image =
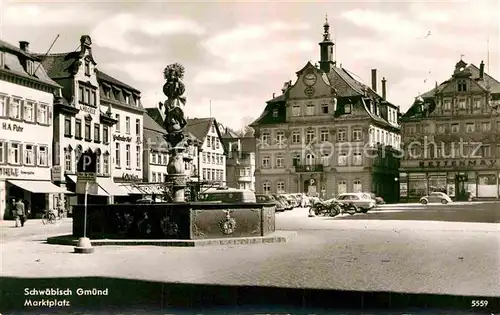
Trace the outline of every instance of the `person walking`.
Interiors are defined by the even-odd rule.
[[[15,215],[16,227],[24,227],[24,224],[26,220],[25,215],[25,206],[20,197],[17,202],[15,204]]]

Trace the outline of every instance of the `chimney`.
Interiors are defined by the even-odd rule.
[[[275,93],[273,93],[272,97],[274,100],[275,97]]]
[[[484,66],[485,66],[483,61],[482,60],[480,64],[479,79],[482,80],[484,79]]]
[[[382,97],[385,101],[386,99],[386,81],[385,77],[383,77],[382,82]]]
[[[376,92],[377,90],[377,71],[376,69],[372,69],[371,72],[372,86],[372,90]]]
[[[29,42],[25,41],[20,41],[19,44],[20,49],[25,52],[28,52],[29,50]]]

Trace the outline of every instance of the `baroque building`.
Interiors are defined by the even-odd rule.
[[[226,185],[233,188],[250,190],[255,191],[255,151],[256,141],[252,131],[247,132],[244,134],[237,134],[228,128],[224,128],[226,130],[222,136],[223,143],[227,151],[226,164]]]
[[[83,35],[80,39],[80,46],[77,51],[44,55],[42,62],[50,77],[62,87],[62,99],[55,105],[54,130],[54,165],[62,168],[58,178],[54,180],[69,191],[76,192],[76,165],[82,152],[89,151],[97,153],[97,176],[98,190],[96,195],[89,195],[89,203],[112,203],[121,199],[126,201],[129,195],[127,188],[119,186],[112,177],[122,178],[122,173],[116,170],[116,144],[121,140],[116,138],[116,128],[127,128],[124,121],[117,119],[127,105],[127,98],[138,108],[132,112],[141,112],[138,91],[112,78],[98,70],[96,61],[92,53],[92,42],[89,36]],[[136,146],[141,147],[130,134],[130,151],[120,147],[119,157],[120,161],[119,165],[124,167],[123,171],[130,169],[134,172],[142,175],[142,171],[136,171],[137,166],[132,156]],[[79,204],[78,196],[73,195],[70,199],[69,205]],[[131,157],[125,163],[123,156]]]
[[[401,198],[405,200],[415,200],[434,191],[438,191],[446,193],[456,200],[467,200],[469,195],[476,198],[499,198],[500,194],[499,180],[500,176],[500,82],[483,71],[485,66],[482,61],[479,67],[460,60],[455,66],[450,78],[424,94],[417,97],[413,105],[401,118],[404,148],[406,153],[401,165]]]
[[[46,209],[52,209],[57,203],[58,199],[63,197],[66,190],[51,183],[52,175],[52,150],[53,126],[56,122],[53,116],[54,110],[54,98],[60,96],[60,86],[48,76],[45,69],[41,64],[41,59],[29,51],[29,42],[21,41],[19,47],[0,40],[0,219],[12,216],[11,209],[12,199],[23,199],[25,203],[29,203],[33,216],[41,216]]]
[[[371,88],[361,83],[346,69],[337,65],[333,58],[333,43],[330,38],[328,20],[324,25],[323,41],[319,43],[320,49],[319,67],[309,62],[296,73],[297,77],[296,82],[289,81],[284,84],[282,94],[270,100],[260,117],[252,123],[257,141],[256,146],[256,192],[261,193],[292,193],[303,192],[313,196],[328,198],[345,192],[373,192],[389,201],[397,201],[400,139],[398,118],[400,109],[386,100],[386,79],[382,79],[382,95],[377,94],[377,85],[376,70],[372,69],[372,84]]]

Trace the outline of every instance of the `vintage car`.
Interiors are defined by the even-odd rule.
[[[256,196],[257,202],[262,203],[273,203],[276,207],[276,212],[280,212],[285,211],[285,209],[282,203],[274,198],[272,195],[261,194],[257,194]]]
[[[354,205],[361,210],[361,212],[365,213],[372,209],[376,206],[376,200],[372,199],[370,195],[365,193],[343,193],[345,194],[340,194],[337,198],[340,202],[345,203],[353,204]]]
[[[452,202],[451,198],[446,194],[441,192],[433,192],[429,194],[429,195],[421,197],[419,201],[422,204],[436,203],[447,204]]]
[[[198,200],[202,202],[210,202],[233,203],[253,203],[257,202],[257,200],[254,192],[249,190],[236,189],[230,188],[220,187],[222,188],[211,188],[199,194]]]

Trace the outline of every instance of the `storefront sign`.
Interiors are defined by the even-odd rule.
[[[117,135],[113,135],[113,140],[116,141],[130,142],[132,141],[132,137],[128,136]]]
[[[96,111],[96,109],[95,108],[83,105],[80,105],[80,110],[81,110],[92,115],[95,115]]]
[[[406,197],[408,196],[407,183],[405,183],[401,182],[400,185],[400,197]]]
[[[460,167],[481,166],[493,166],[497,164],[497,160],[467,160],[455,161],[451,161],[445,160],[447,161],[430,161],[426,162],[422,161],[419,162],[419,167]]]
[[[126,173],[123,173],[122,175],[122,179],[128,181],[138,181],[140,180],[138,175]]]
[[[16,124],[8,123],[4,122],[3,124],[2,122],[2,129],[5,130],[18,132],[22,132],[24,128],[23,126]]]
[[[60,181],[62,176],[61,166],[60,165],[56,165],[51,168],[51,175],[52,181]]]
[[[22,173],[21,172],[19,168],[5,167],[0,167],[0,176],[3,177],[20,177],[18,176]]]

